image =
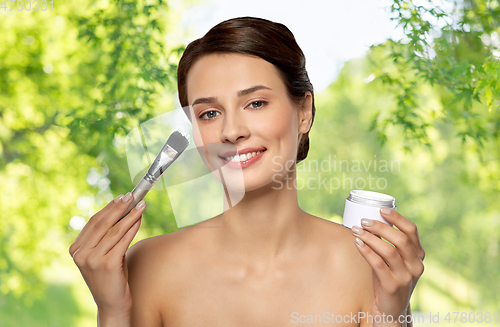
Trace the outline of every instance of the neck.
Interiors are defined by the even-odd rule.
[[[230,252],[248,262],[269,262],[279,258],[284,258],[304,241],[307,231],[305,227],[305,214],[298,205],[297,192],[293,186],[296,176],[295,171],[289,173],[288,180],[284,180],[282,185],[273,183],[252,191],[246,192],[242,200],[222,214],[222,245]]]

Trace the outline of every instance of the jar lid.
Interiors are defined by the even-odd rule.
[[[393,209],[395,208],[395,198],[389,195],[381,193],[371,191],[359,190],[352,190],[347,200],[357,203],[365,205],[381,207],[387,207]]]

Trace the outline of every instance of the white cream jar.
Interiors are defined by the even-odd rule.
[[[346,227],[351,228],[354,226],[361,226],[361,219],[366,218],[380,221],[391,226],[392,227],[393,225],[385,220],[380,214],[380,207],[385,207],[396,210],[395,201],[395,197],[381,193],[362,190],[352,190],[346,201],[342,224]]]

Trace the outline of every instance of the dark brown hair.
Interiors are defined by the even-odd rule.
[[[305,58],[292,33],[285,25],[260,18],[250,17],[240,17],[223,21],[212,28],[201,38],[195,40],[188,45],[183,54],[178,65],[177,76],[179,98],[181,106],[186,108],[189,104],[186,85],[188,72],[196,60],[205,55],[216,53],[240,53],[259,57],[273,64],[279,71],[290,97],[297,103],[301,103],[305,96],[307,91],[311,92],[313,98],[312,107],[312,122],[314,119],[315,111],[313,87],[309,79],[305,66]],[[302,137],[298,149],[297,162],[304,160],[309,152],[309,137],[307,132]]]

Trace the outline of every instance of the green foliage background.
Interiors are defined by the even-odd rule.
[[[318,216],[340,222],[346,196],[357,179],[381,181],[371,189],[394,195],[400,212],[417,223],[426,253],[426,268],[412,299],[413,311],[495,311],[499,306],[498,285],[500,228],[499,98],[500,92],[500,10],[498,1],[469,1],[449,4],[447,13],[432,3],[395,0],[388,9],[405,29],[408,37],[374,45],[366,56],[347,63],[334,83],[326,90],[316,94],[317,114],[311,134],[311,150],[308,158],[298,166],[300,181],[316,183],[324,178],[347,183],[336,188],[299,189],[300,204],[307,211]],[[125,135],[139,124],[175,107],[175,66],[183,49],[174,27],[181,11],[192,3],[156,0],[144,1],[94,1],[86,4],[70,0],[54,4],[54,11],[0,13],[0,208],[0,326],[71,326],[95,324],[95,309],[91,295],[68,254],[68,248],[78,233],[68,227],[69,219],[74,216],[88,218],[113,197],[132,188],[124,148]],[[137,240],[178,229],[163,192],[154,192],[147,196],[149,205]],[[340,160],[347,160],[351,165],[323,170],[315,165],[327,161],[341,165]],[[397,163],[390,171],[372,168],[375,161],[380,165],[384,160]],[[372,165],[370,169],[355,169],[352,165],[357,160]]]

